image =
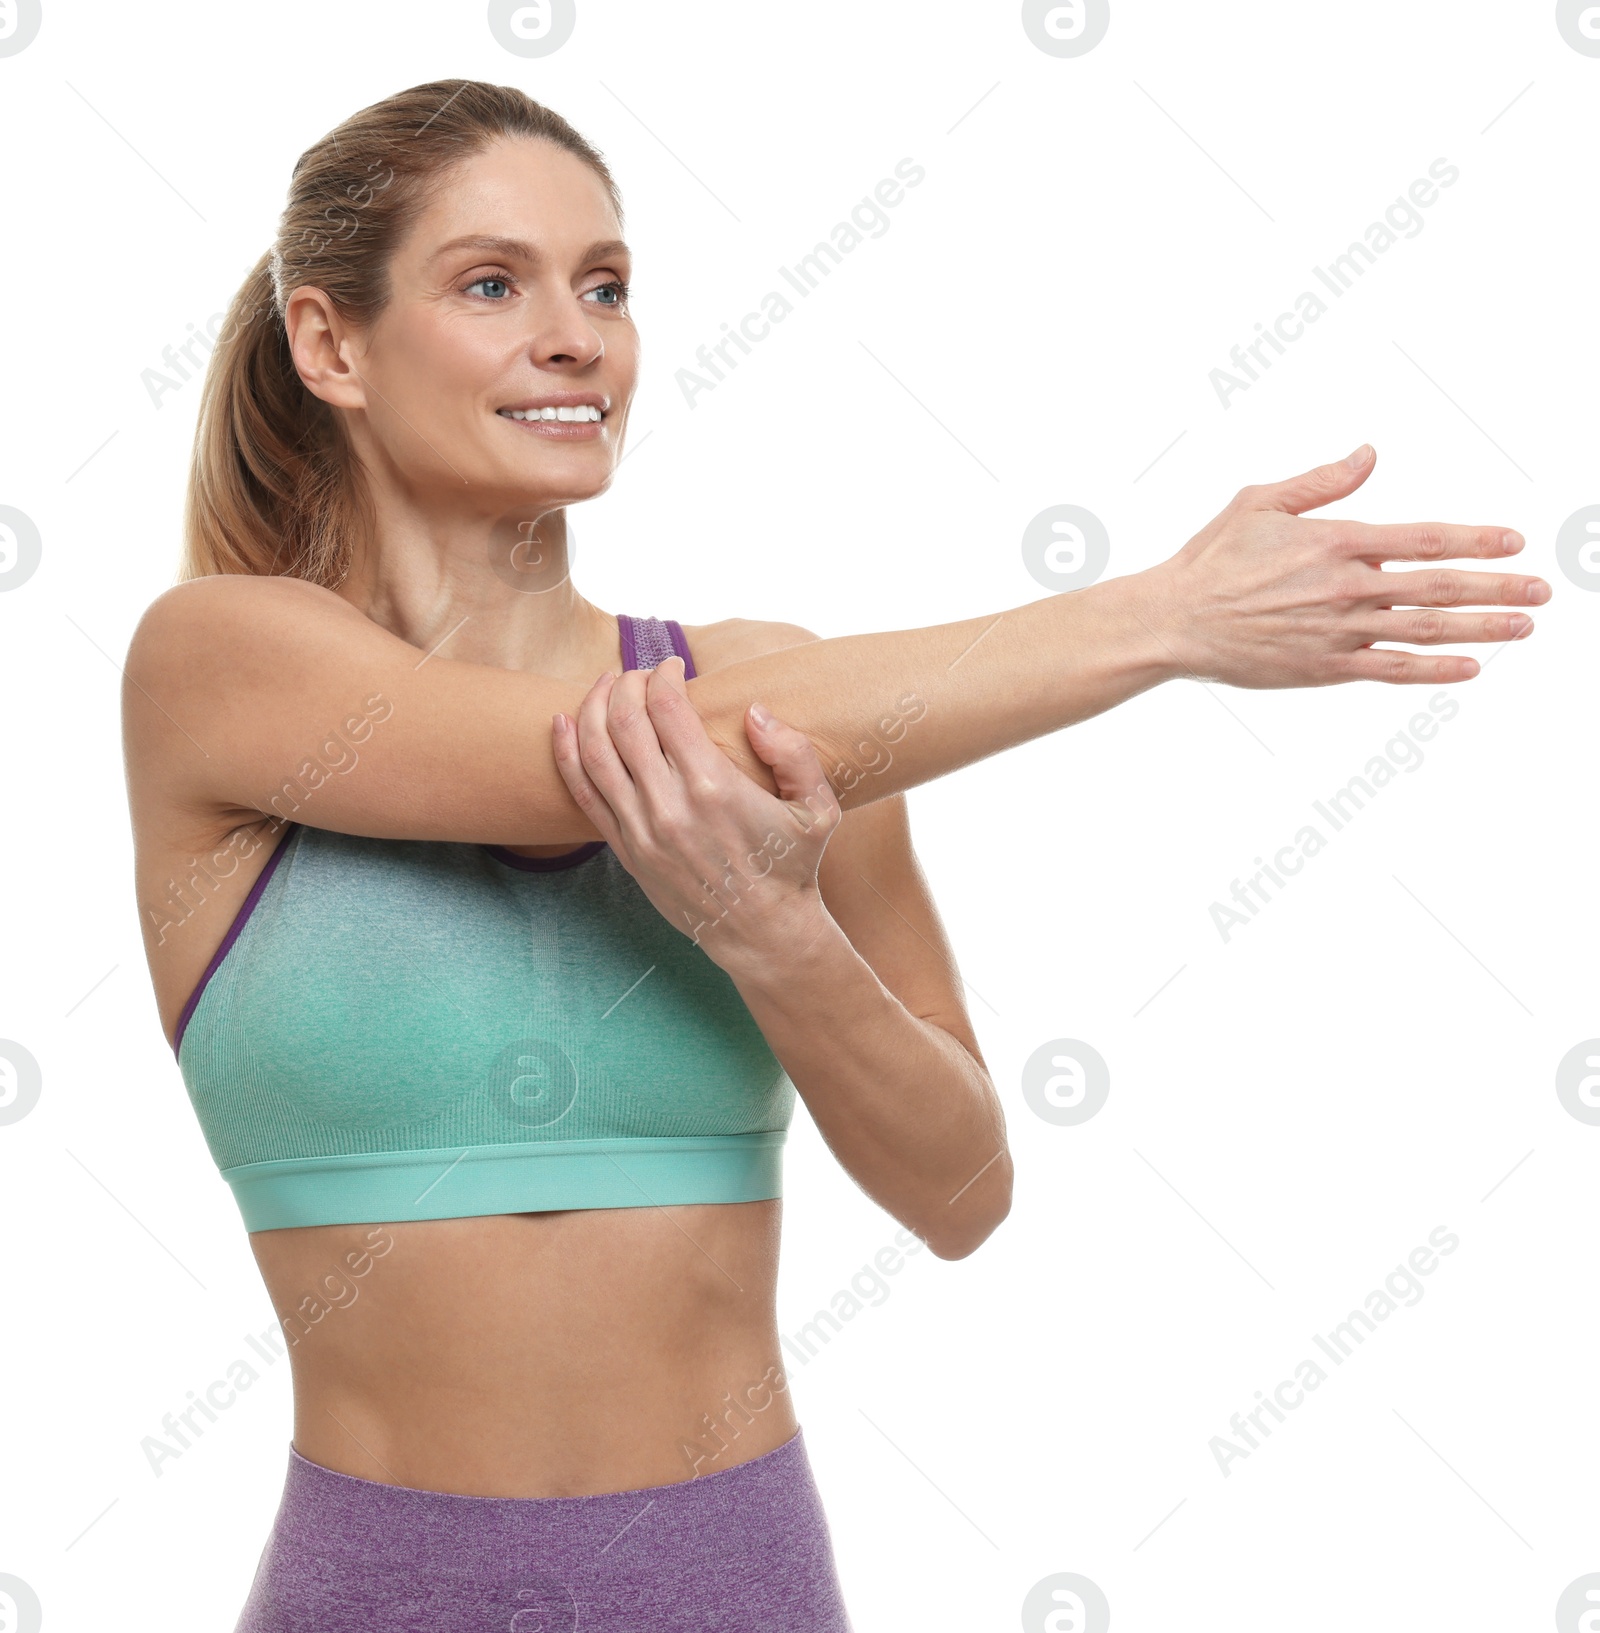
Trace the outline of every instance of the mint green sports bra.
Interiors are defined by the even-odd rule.
[[[552,858],[526,858],[494,845],[356,838],[291,822],[178,1020],[176,1058],[210,1150],[240,1207],[247,1230],[556,1210],[753,1201],[781,1195],[781,1151],[793,1111],[794,1089],[725,971],[662,917],[602,840]],[[675,650],[694,671],[677,622],[621,617],[624,667],[648,669]]]

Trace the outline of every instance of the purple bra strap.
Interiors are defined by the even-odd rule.
[[[618,620],[624,669],[652,669],[669,656],[677,655],[684,660],[686,679],[695,678],[696,672],[681,624],[675,620],[663,620],[653,617],[634,617],[619,613]]]

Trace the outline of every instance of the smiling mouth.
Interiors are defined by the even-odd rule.
[[[592,405],[577,405],[570,407],[552,407],[521,409],[497,409],[498,416],[525,423],[601,423],[606,417],[604,411]]]

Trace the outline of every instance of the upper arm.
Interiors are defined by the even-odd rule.
[[[556,767],[550,741],[551,715],[575,710],[584,689],[573,682],[426,655],[326,589],[295,579],[220,575],[182,583],[153,602],[134,633],[124,670],[124,733],[131,798],[200,825],[214,818],[224,827],[263,813],[359,836],[509,843],[559,842],[592,838],[595,831],[574,805]]]
[[[950,1033],[981,1065],[983,1061],[965,1003],[964,988],[955,957],[911,841],[905,795],[896,795],[845,812],[823,855],[818,875],[825,906],[863,959],[908,1011]]]

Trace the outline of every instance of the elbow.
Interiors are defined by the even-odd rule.
[[[949,1262],[969,1258],[989,1237],[1009,1213],[1009,1200],[1004,1207],[994,1211],[983,1220],[956,1230],[947,1229],[937,1234],[930,1232],[924,1238],[935,1257]]]
[[[910,1226],[925,1242],[936,1258],[948,1261],[964,1259],[975,1253],[1009,1215],[1013,1194],[1013,1166],[1009,1153],[1003,1151],[991,1170],[983,1176],[982,1193],[964,1207],[971,1192],[939,1207],[934,1218]]]

